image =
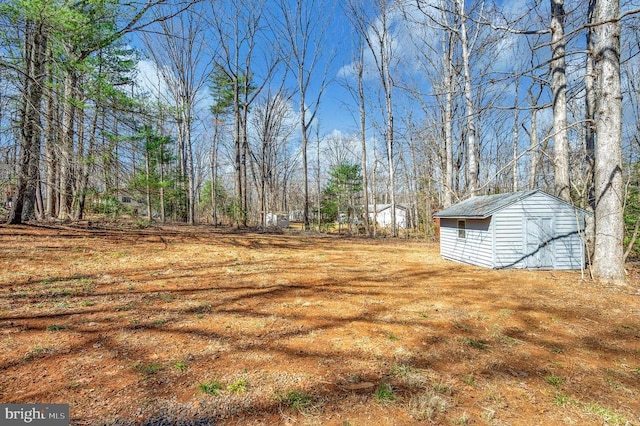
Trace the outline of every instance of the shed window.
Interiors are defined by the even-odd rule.
[[[458,239],[466,239],[466,221],[464,220],[458,220],[457,224],[458,232]]]

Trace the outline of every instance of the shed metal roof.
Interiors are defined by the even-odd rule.
[[[491,216],[496,212],[512,204],[530,196],[536,193],[541,192],[548,196],[556,199],[560,202],[572,205],[560,199],[545,193],[539,190],[524,191],[473,197],[442,210],[434,215],[436,218],[463,218],[484,219]],[[578,209],[580,207],[571,206]]]

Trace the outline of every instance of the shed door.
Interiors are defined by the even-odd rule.
[[[525,238],[526,244],[526,263],[529,268],[553,268],[553,227],[552,218],[546,217],[540,218],[526,218],[526,234]]]

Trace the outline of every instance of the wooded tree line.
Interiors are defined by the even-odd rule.
[[[430,236],[433,211],[474,195],[539,188],[595,212],[593,267],[597,276],[615,281],[624,279],[624,260],[638,235],[640,168],[637,3],[612,0],[527,0],[500,3],[480,0],[349,0],[345,2],[289,0],[152,1],[124,3],[116,0],[9,0],[0,5],[0,185],[12,192],[8,223],[53,219],[80,220],[90,211],[114,215],[131,204],[150,220],[265,225],[269,212],[288,212],[308,229],[320,222],[323,205],[335,190],[335,175],[342,168],[358,173],[360,196],[349,201],[365,207],[362,228],[372,233],[367,207],[375,202],[408,205],[414,228]],[[344,101],[353,115],[353,131],[330,132],[331,123],[321,122],[329,91],[338,88],[350,98]],[[394,215],[390,233],[398,234]]]

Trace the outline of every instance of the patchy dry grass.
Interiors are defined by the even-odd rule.
[[[511,424],[640,425],[640,296],[634,276],[635,287],[610,288],[583,281],[579,273],[542,271],[494,271],[442,261],[434,244],[402,240],[361,240],[332,236],[235,232],[202,227],[0,227],[0,367],[0,400],[4,402],[54,402],[71,404],[72,424],[321,424],[326,425]]]

